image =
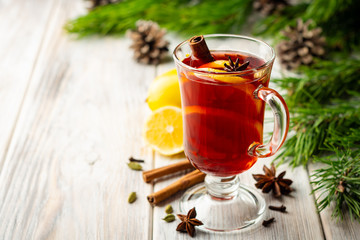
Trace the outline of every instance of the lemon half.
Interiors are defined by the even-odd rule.
[[[144,138],[148,145],[149,145],[155,150],[164,155],[171,155],[179,153],[184,150],[183,145],[183,126],[182,113],[180,107],[169,106],[165,106],[153,111],[147,120],[145,124],[144,131]]]
[[[169,105],[179,107],[181,107],[181,102],[179,82],[177,73],[176,69],[173,69],[155,78],[155,80],[151,83],[148,94],[147,101],[149,108],[153,111],[161,107]]]

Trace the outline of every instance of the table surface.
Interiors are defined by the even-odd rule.
[[[175,162],[185,157],[164,157],[154,152],[144,144],[141,135],[143,121],[150,112],[145,102],[148,87],[155,76],[173,67],[171,60],[158,66],[148,66],[140,65],[132,60],[132,52],[129,48],[130,42],[127,38],[94,37],[78,40],[64,32],[63,26],[66,21],[86,12],[84,0],[0,0],[0,111],[2,115],[0,121],[0,239],[191,239],[187,235],[174,231],[179,221],[167,223],[160,219],[165,216],[164,209],[167,204],[172,204],[177,212],[180,193],[155,207],[150,206],[146,199],[147,195],[166,186],[177,179],[182,174],[177,174],[152,184],[144,184],[140,172],[130,170],[125,164],[130,156],[145,159],[144,169],[148,170]],[[317,213],[308,177],[316,166],[300,167],[293,170],[281,165],[278,170],[287,170],[287,177],[295,180],[293,186],[296,190],[291,196],[275,199],[270,195],[264,195],[267,204],[286,204],[289,213],[267,212],[267,217],[274,216],[277,221],[269,228],[260,227],[257,231],[244,233],[213,234],[197,231],[196,239],[357,239],[360,232],[359,224],[346,217],[344,221],[339,223],[331,219],[331,209]],[[263,164],[269,164],[271,160],[261,160],[247,173],[241,175],[241,181],[249,185],[255,184],[250,173],[260,173]],[[134,204],[127,204],[128,193],[137,191],[138,199]],[[182,38],[172,36],[171,48]],[[273,75],[279,74],[276,66]]]

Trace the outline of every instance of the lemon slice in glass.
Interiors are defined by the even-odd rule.
[[[173,106],[165,106],[153,111],[146,121],[144,129],[144,138],[148,145],[149,145],[155,150],[164,155],[171,155],[179,153],[183,151],[183,124],[181,108]]]
[[[229,75],[223,74],[215,74],[199,73],[195,73],[196,76],[200,78],[211,78],[211,79],[223,82],[230,83],[242,83],[247,81],[249,81],[243,78],[238,75],[233,75],[227,74]],[[203,70],[212,72],[223,73],[227,73],[227,71],[213,68],[198,68],[199,70]]]
[[[210,68],[223,69],[224,71],[224,63],[229,64],[229,61],[227,60],[217,60],[207,63],[204,64],[199,67],[202,68]]]

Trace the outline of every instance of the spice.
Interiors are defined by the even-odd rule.
[[[292,180],[283,178],[286,173],[286,171],[281,172],[277,178],[276,175],[276,170],[274,164],[272,164],[271,169],[267,168],[264,164],[263,170],[265,173],[265,175],[261,174],[253,174],[254,179],[258,182],[254,185],[258,188],[261,189],[263,193],[268,193],[272,190],[275,197],[279,197],[283,194],[289,194],[289,193],[294,190],[289,186],[292,184]]]
[[[225,70],[229,72],[241,71],[246,69],[248,66],[250,62],[248,61],[247,61],[240,65],[239,60],[239,58],[236,59],[235,64],[229,55],[228,57],[229,61],[229,65],[226,63],[224,63]]]
[[[133,162],[144,163],[145,161],[141,159],[136,159],[131,156],[129,159],[130,162]]]
[[[177,227],[176,231],[187,232],[192,238],[195,234],[195,226],[199,226],[204,224],[199,220],[195,218],[197,214],[195,208],[195,207],[190,210],[189,211],[187,215],[177,214],[178,218],[182,221]]]
[[[267,227],[275,221],[275,218],[271,218],[267,220],[264,220],[262,224],[264,227]]]
[[[136,201],[137,197],[136,192],[131,192],[129,195],[128,199],[128,203],[132,203]]]
[[[148,201],[152,204],[156,204],[168,198],[174,194],[180,191],[188,188],[194,185],[203,181],[206,175],[198,170],[194,170],[193,172],[187,174],[168,186],[162,189],[147,196]]]
[[[175,220],[175,216],[172,214],[167,214],[167,216],[165,216],[162,220],[166,221],[167,222],[173,222]]]
[[[283,212],[286,212],[286,207],[284,205],[278,206],[274,206],[270,205],[269,208],[271,210]]]
[[[171,174],[176,172],[193,168],[192,164],[188,161],[190,160],[182,160],[182,161],[162,167],[146,171],[143,172],[143,177],[144,181],[148,183],[157,178]]]
[[[142,170],[142,166],[138,163],[134,162],[129,162],[128,165],[129,168],[133,170],[140,171]]]
[[[209,50],[205,40],[203,36],[201,34],[200,36],[196,36],[192,37],[189,41],[189,45],[191,49],[192,53],[192,58],[193,56],[194,60],[198,60],[202,62],[202,63],[206,63],[214,61],[214,59],[211,54]]]
[[[167,205],[165,209],[165,211],[168,215],[169,214],[173,213],[173,209],[171,205]]]

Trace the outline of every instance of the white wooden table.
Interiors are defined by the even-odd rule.
[[[130,156],[145,159],[144,170],[172,163],[184,157],[169,158],[161,156],[144,145],[141,135],[142,125],[150,111],[144,102],[149,84],[156,75],[174,67],[171,61],[156,67],[140,65],[131,60],[132,52],[128,49],[130,42],[124,38],[91,38],[76,40],[62,31],[65,21],[86,12],[84,0],[0,0],[0,205],[0,239],[191,239],[187,235],[174,231],[179,221],[167,223],[160,219],[165,216],[164,207],[171,203],[177,212],[180,193],[156,207],[151,207],[146,199],[147,195],[175,181],[179,174],[154,184],[144,184],[140,172],[129,170],[125,163]],[[309,182],[309,169],[299,167],[293,171],[288,169],[287,176],[295,181],[293,186],[296,190],[291,196],[278,200],[269,195],[264,196],[268,204],[286,204],[289,213],[268,212],[267,216],[276,217],[276,222],[269,228],[260,228],[255,232],[239,234],[211,234],[197,231],[196,239],[359,239],[360,225],[347,219],[342,224],[330,219],[331,209],[317,214]],[[263,164],[269,164],[271,160],[261,160],[248,172],[241,176],[243,183],[254,185],[251,173],[260,173]],[[127,204],[128,193],[137,191],[138,199],[134,204]],[[172,47],[182,40],[178,37],[172,40]],[[281,166],[280,171],[287,167]]]

